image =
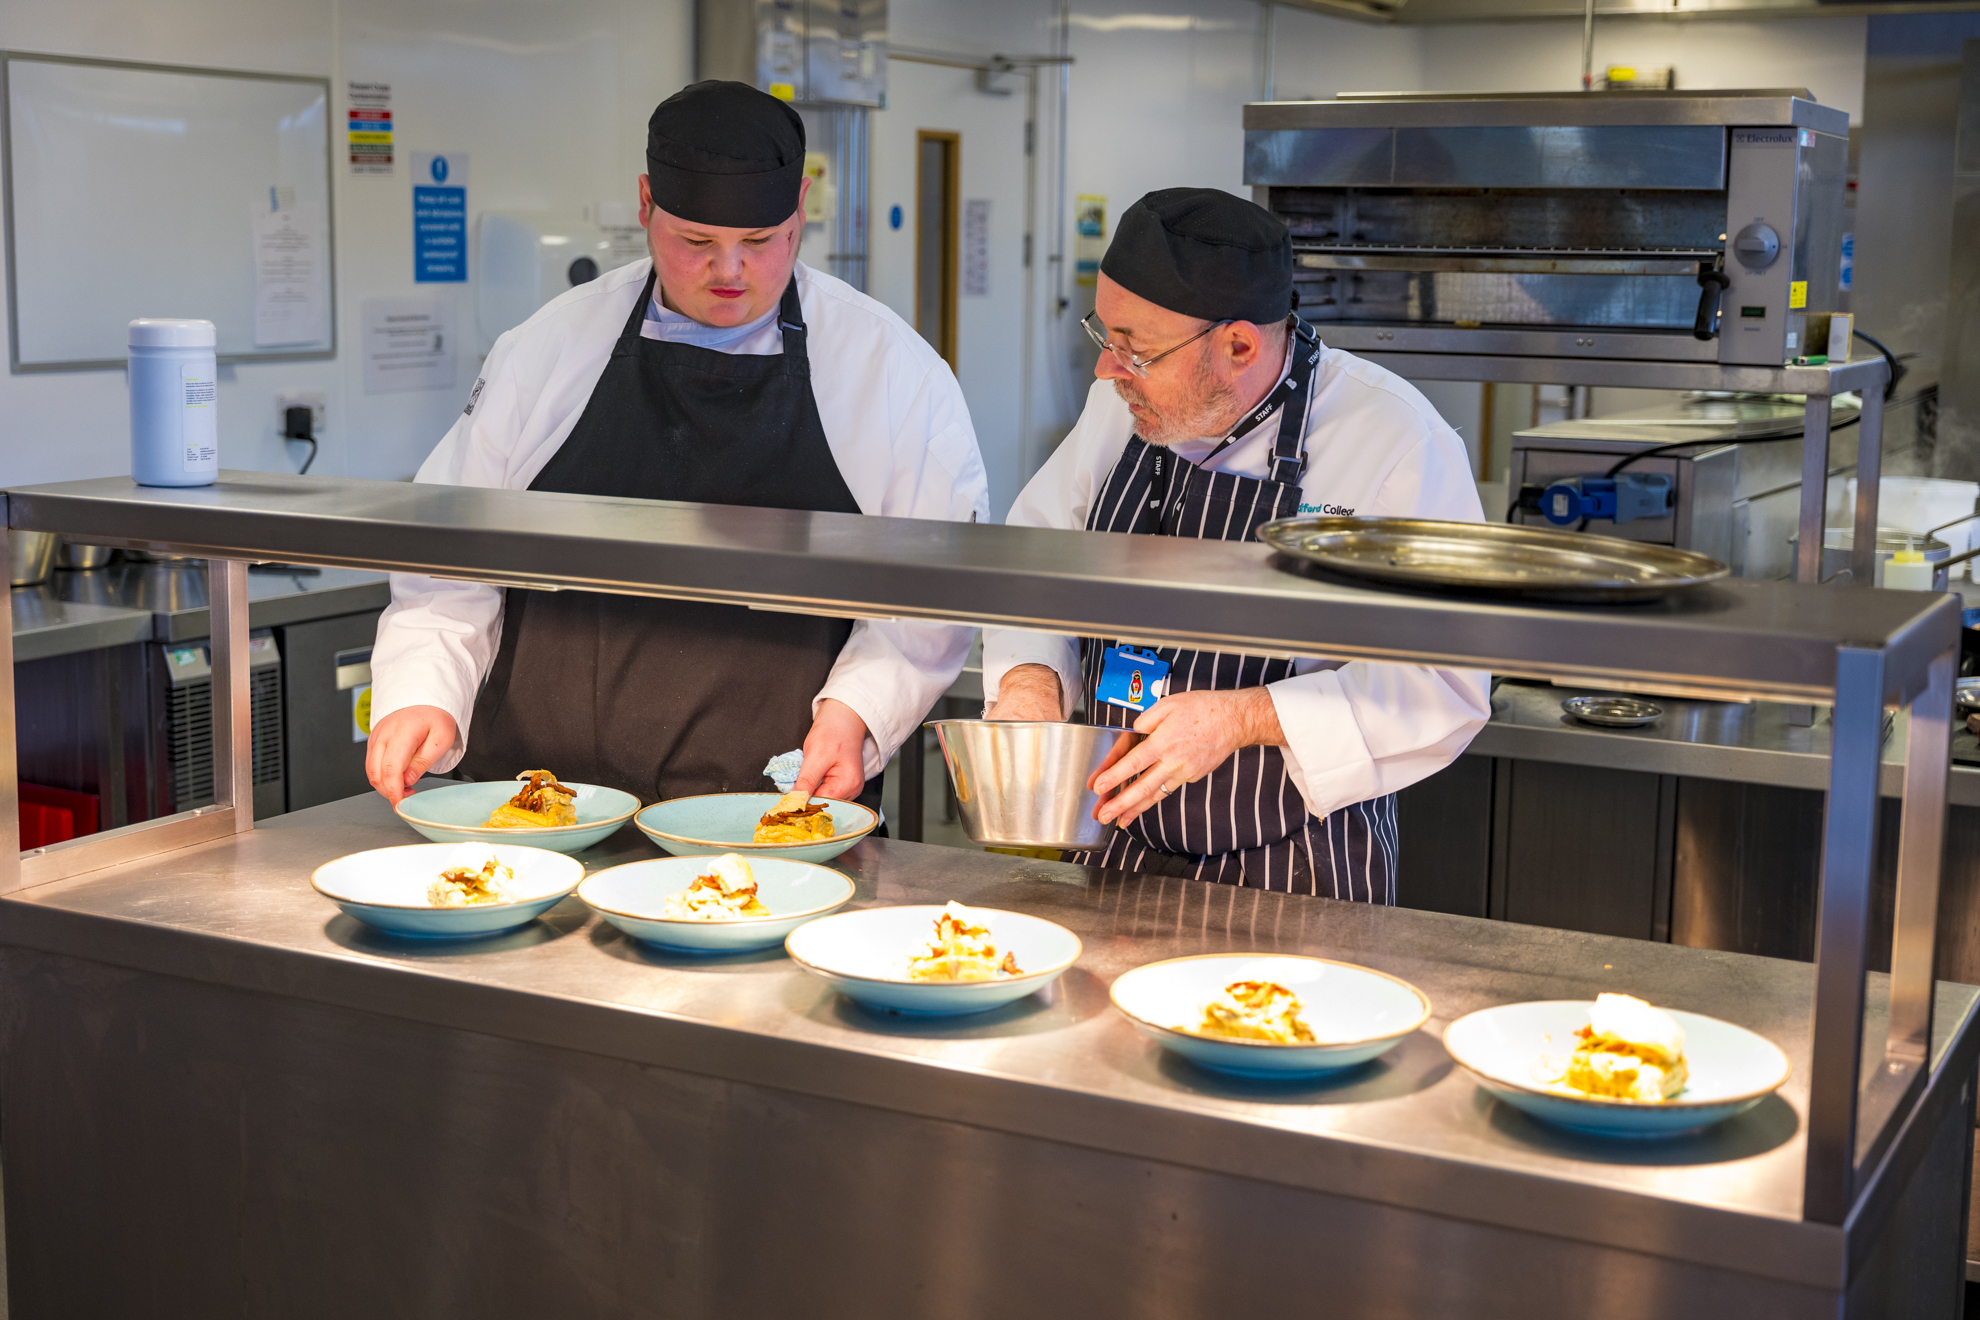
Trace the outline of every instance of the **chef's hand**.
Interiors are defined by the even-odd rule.
[[[1088,786],[1104,799],[1094,812],[1097,821],[1126,825],[1166,795],[1185,783],[1198,781],[1244,746],[1283,745],[1285,738],[1269,693],[1265,686],[1229,691],[1189,691],[1163,698],[1138,718],[1132,728],[1146,735],[1133,749],[1095,774]],[[1106,795],[1125,784],[1117,796]]]
[[[1050,666],[1038,664],[1021,664],[1008,671],[999,685],[999,698],[986,713],[985,718],[994,721],[1060,721],[1064,717],[1059,675]]]
[[[459,733],[454,718],[446,711],[430,705],[415,705],[392,712],[373,726],[367,747],[366,772],[372,786],[394,804],[402,800],[436,760],[453,746]]]
[[[861,717],[849,706],[835,699],[827,698],[821,702],[803,746],[803,764],[793,790],[847,801],[856,799],[865,786],[863,755],[868,730]]]

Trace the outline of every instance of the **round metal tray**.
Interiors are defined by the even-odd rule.
[[[1625,696],[1586,696],[1562,700],[1561,708],[1577,720],[1602,727],[1621,728],[1641,727],[1654,722],[1664,714],[1663,708],[1652,702]]]
[[[1392,586],[1586,603],[1653,601],[1674,590],[1726,577],[1730,570],[1724,563],[1689,551],[1623,539],[1518,525],[1393,518],[1299,517],[1269,522],[1259,529],[1260,539],[1283,554],[1314,564],[1327,572]]]

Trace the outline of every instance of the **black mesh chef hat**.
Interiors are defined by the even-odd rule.
[[[713,80],[692,84],[660,104],[649,121],[647,156],[649,185],[655,205],[691,223],[733,228],[765,228],[783,224],[798,208],[806,142],[803,121],[789,105],[745,83]]]
[[[1123,212],[1100,269],[1123,288],[1167,310],[1207,320],[1241,320],[1263,325],[1279,323],[1293,310],[1292,255],[1288,227],[1264,208],[1220,189],[1174,188],[1150,192]]]

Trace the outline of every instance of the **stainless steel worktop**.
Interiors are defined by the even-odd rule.
[[[210,635],[206,566],[202,563],[130,563],[85,571],[58,571],[40,585],[11,589],[15,661],[20,662],[149,640],[177,643]],[[390,601],[387,574],[366,570],[330,567],[283,572],[273,566],[257,566],[249,575],[249,627],[266,628],[382,608]]]
[[[1161,878],[1126,876],[987,854],[870,839],[839,862],[859,883],[854,907],[958,899],[1046,915],[1079,933],[1086,951],[1052,991],[984,1016],[921,1022],[866,1014],[796,969],[778,951],[711,959],[670,955],[627,940],[572,897],[524,931],[482,942],[421,944],[384,937],[340,914],[307,885],[312,867],[351,850],[416,841],[379,798],[368,796],[288,815],[246,834],[0,898],[0,945],[42,952],[842,1101],[1823,1288],[1843,1285],[1847,1259],[1875,1229],[1873,1207],[1843,1229],[1800,1220],[1814,968],[1803,964]],[[1761,1032],[1788,1051],[1795,1073],[1777,1098],[1704,1136],[1665,1143],[1596,1142],[1554,1132],[1488,1100],[1442,1051],[1438,1033],[1451,1019],[1490,1003],[1587,995],[1625,989],[1666,1005],[1724,1017]],[[1180,954],[1243,949],[1294,951],[1361,962],[1412,980],[1431,997],[1433,1021],[1380,1061],[1332,1082],[1256,1083],[1212,1076],[1165,1056],[1109,1008],[1107,984],[1128,967]],[[1970,1041],[1979,989],[1941,983],[1933,1037],[1935,1067],[1956,1037]],[[654,853],[630,827],[583,857],[592,868]],[[1887,982],[1873,979],[1870,1011],[1879,1016]]]

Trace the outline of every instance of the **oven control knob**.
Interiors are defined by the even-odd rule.
[[[1779,235],[1773,227],[1761,222],[1753,222],[1739,231],[1734,242],[1734,253],[1741,264],[1752,270],[1763,270],[1771,266],[1778,257],[1780,246]]]

